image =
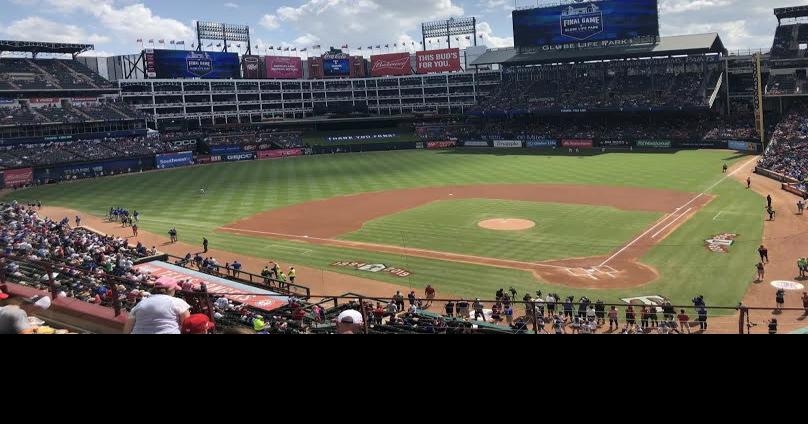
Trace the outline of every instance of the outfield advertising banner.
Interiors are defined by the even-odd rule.
[[[650,148],[663,149],[667,149],[672,147],[672,140],[637,140],[635,145],[639,148]]]
[[[522,146],[522,142],[518,140],[497,140],[493,141],[493,147],[496,148],[521,148]]]
[[[325,141],[331,143],[351,142],[370,141],[389,139],[394,139],[399,137],[399,133],[374,133],[376,134],[353,135],[330,136],[324,137]]]
[[[561,141],[562,147],[569,148],[593,148],[593,140],[589,139],[564,139]]]
[[[538,139],[534,140],[530,140],[526,142],[527,148],[544,148],[557,147],[559,141],[551,139]]]
[[[393,53],[391,54],[375,55],[371,56],[371,76],[374,77],[411,75],[412,71],[410,55],[409,53]]]
[[[151,73],[152,67],[155,77],[168,79],[183,78],[230,79],[237,79],[241,77],[241,66],[238,54],[234,53],[212,52],[202,52],[179,50],[153,50],[151,54],[153,62],[149,63],[149,56],[147,52],[147,72]]]
[[[133,172],[145,169],[152,169],[154,165],[154,158],[150,158],[110,161],[87,164],[60,166],[49,168],[35,170],[34,177],[38,179],[42,179],[68,177],[75,175],[98,175],[102,173],[108,175],[112,173],[129,172]]]
[[[758,152],[758,143],[753,143],[741,141],[732,140],[727,142],[728,144],[728,148],[733,150],[753,152]]]
[[[6,170],[2,171],[3,187],[17,187],[33,183],[33,168],[24,168],[22,169],[14,169]]]
[[[242,67],[243,75],[245,79],[258,79],[262,77],[260,70],[260,56],[250,56],[246,55],[242,57]]]
[[[637,43],[652,43],[659,37],[659,26],[657,0],[579,0],[575,3],[513,11],[512,15],[515,46],[524,48],[537,47],[544,51],[591,48],[625,46]]]
[[[184,152],[164,154],[159,154],[155,156],[155,165],[157,169],[163,169],[187,166],[193,164],[193,153],[189,151]]]
[[[266,78],[271,79],[303,79],[303,70],[302,59],[298,57],[272,56],[265,56],[266,74]]]
[[[216,147],[211,147],[210,151],[212,155],[222,155],[240,153],[242,150],[241,146],[220,146]]]
[[[462,71],[459,49],[453,48],[451,49],[420,51],[416,52],[417,73],[419,74]]]
[[[303,149],[297,148],[293,149],[283,149],[277,150],[257,151],[257,159],[270,159],[287,157],[300,156],[304,155]]]
[[[601,147],[627,147],[631,146],[631,142],[629,140],[617,139],[603,139],[598,142]]]
[[[680,141],[675,144],[679,147],[688,148],[726,148],[728,142],[719,140],[711,141],[707,141],[703,140],[699,141]]]
[[[427,149],[440,149],[451,148],[456,146],[456,141],[441,141],[439,142],[427,142]]]
[[[251,160],[255,159],[255,153],[251,152],[244,152],[240,153],[223,155],[221,156],[223,161],[240,161]]]
[[[489,143],[486,141],[466,141],[462,143],[464,147],[489,147]]]

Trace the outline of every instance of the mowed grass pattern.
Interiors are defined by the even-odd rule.
[[[756,259],[754,249],[737,249],[724,257],[705,256],[701,241],[719,229],[741,233],[751,246],[762,236],[761,197],[731,181],[718,185],[710,192],[719,197],[674,234],[679,243],[655,247],[646,258],[662,273],[662,279],[646,287],[629,290],[578,290],[536,282],[531,274],[521,271],[454,263],[419,258],[310,245],[214,232],[217,228],[262,211],[313,200],[354,193],[417,187],[496,183],[559,183],[662,188],[699,193],[721,179],[721,163],[749,159],[726,151],[685,151],[667,154],[619,153],[583,157],[494,151],[403,151],[319,156],[210,165],[41,187],[9,193],[4,198],[63,206],[102,216],[113,205],[142,211],[141,229],[163,235],[172,225],[177,227],[181,241],[200,242],[203,235],[210,240],[211,247],[253,256],[386,281],[418,289],[432,283],[441,292],[467,297],[492,295],[497,288],[513,286],[520,291],[551,290],[567,294],[616,301],[628,295],[661,294],[686,303],[700,289],[712,304],[734,305],[748,285],[749,264]],[[405,280],[381,273],[373,274],[329,266],[335,260],[360,260],[404,267],[415,273]],[[735,208],[742,212],[725,221],[712,221],[713,216],[724,208]],[[202,185],[209,190],[204,198],[196,193]]]
[[[624,245],[663,215],[658,213],[623,211],[614,208],[564,204],[478,199],[464,200],[438,201],[424,206],[374,220],[365,224],[361,230],[341,237],[347,240],[367,242],[529,262],[546,260],[604,255]],[[535,222],[536,226],[530,229],[518,231],[501,231],[479,228],[478,223],[484,220],[499,218],[525,219]]]

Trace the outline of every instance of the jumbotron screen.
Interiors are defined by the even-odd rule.
[[[169,79],[180,78],[238,79],[241,75],[241,65],[237,53],[202,52],[179,50],[146,50],[144,55],[146,63],[147,73],[150,78],[164,78]]]
[[[659,35],[658,8],[658,0],[577,0],[571,3],[555,6],[513,11],[513,18],[515,45],[522,48],[539,47],[544,51],[620,46],[638,43],[655,42]]]

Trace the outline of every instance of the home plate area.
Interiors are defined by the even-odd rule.
[[[609,266],[595,266],[597,267],[585,268],[567,268],[567,270],[572,276],[579,277],[589,278],[593,280],[597,280],[609,278],[617,278],[619,271]]]

